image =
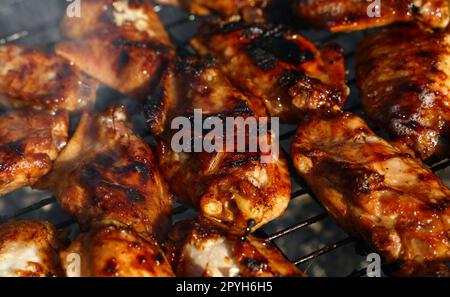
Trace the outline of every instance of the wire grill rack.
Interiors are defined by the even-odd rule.
[[[314,199],[290,163],[290,168],[294,185],[291,204],[285,216],[269,224],[256,233],[273,244],[291,261],[312,275],[321,276],[327,275],[336,276],[365,276],[364,256],[371,251],[367,246],[342,232]],[[66,9],[68,2],[60,0],[3,0],[0,4],[0,45],[11,43],[18,43],[50,49],[59,39],[58,23]],[[23,189],[0,199],[0,224],[10,220],[27,218],[47,220],[55,224],[57,228],[71,230],[73,235],[78,232],[75,220],[67,216],[58,206],[54,197],[49,197],[48,193],[37,192],[30,189]],[[302,34],[320,44],[331,42],[338,43],[345,48],[346,67],[350,70],[348,74],[348,84],[353,92],[344,109],[362,115],[354,80],[354,52],[356,44],[367,32],[347,34],[332,34],[320,31],[302,30]],[[196,32],[197,18],[174,8],[156,5],[155,7],[172,39],[177,46],[187,48],[190,37]],[[133,121],[138,130],[147,141],[152,142],[139,115],[139,106],[123,97],[121,102],[125,104],[131,113],[136,112]],[[288,153],[291,139],[295,132],[295,126],[284,125],[281,130],[282,148]],[[174,208],[174,221],[193,216],[195,212],[180,205]],[[445,178],[445,171],[450,164],[450,159],[430,167],[433,171]],[[106,101],[122,96],[106,88],[100,91],[99,97]],[[390,267],[384,266],[387,275]],[[374,128],[376,132],[384,135]]]

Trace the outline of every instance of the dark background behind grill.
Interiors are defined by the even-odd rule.
[[[259,236],[278,237],[273,241],[287,257],[291,262],[301,262],[298,266],[312,276],[343,276],[364,274],[366,247],[350,238],[325,214],[323,208],[300,186],[302,182],[291,166],[293,183],[293,198],[288,210],[284,216],[265,226],[262,231],[258,232]],[[64,0],[0,0],[0,44],[17,43],[50,50],[61,37],[58,28],[58,24],[67,7],[70,3]],[[25,188],[0,199],[0,223],[13,219],[36,219],[47,220],[57,225],[60,229],[66,228],[71,231],[71,237],[76,236],[78,229],[73,220],[62,211],[50,194]],[[348,34],[331,34],[322,31],[302,30],[304,35],[320,44],[327,42],[337,42],[345,49],[347,70],[349,68],[348,81],[353,92],[345,108],[361,115],[361,111],[354,82],[354,52],[357,42],[364,36],[363,32]],[[196,19],[177,9],[167,7],[157,6],[157,10],[174,42],[181,47],[185,47],[189,39],[196,31]],[[111,103],[120,102],[126,105],[136,129],[151,144],[153,139],[148,135],[140,112],[141,108],[137,102],[132,101],[103,86],[98,95],[96,110],[102,110]],[[292,136],[295,127],[284,125],[281,132],[283,149],[288,153]],[[182,207],[176,207],[174,221],[194,216],[196,211],[187,211]],[[439,175],[447,181],[447,161],[437,167]],[[72,124],[72,130],[76,125],[76,118]]]

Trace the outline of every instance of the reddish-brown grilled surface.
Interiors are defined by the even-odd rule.
[[[425,160],[437,161],[449,155],[450,117],[450,37],[449,33],[439,32],[435,33],[415,27],[398,27],[384,30],[374,35],[367,37],[360,45],[357,52],[357,79],[365,110],[373,121],[391,134],[392,138],[399,147]]]
[[[75,133],[55,163],[53,171],[39,183],[37,187],[52,190],[64,210],[76,216],[84,231],[95,222],[110,223],[131,227],[137,232],[146,232],[154,234],[156,238],[161,239],[165,237],[170,224],[171,206],[171,196],[153,158],[152,151],[145,142],[134,134],[127,121],[127,115],[123,107],[110,108],[106,111],[97,115],[84,114]]]
[[[149,92],[157,81],[162,69],[166,67],[167,60],[172,56],[171,43],[150,1],[104,0],[87,0],[83,2],[80,18],[65,17],[61,25],[63,33],[69,40],[59,43],[56,47],[56,52],[76,65],[84,71],[109,86],[125,94],[141,98]]]
[[[178,276],[193,277],[233,277],[237,276],[248,277],[302,276],[303,274],[297,267],[284,258],[278,250],[263,240],[251,236],[243,238],[241,234],[232,229],[203,218],[199,218],[195,221],[184,221],[175,225],[169,237],[169,252],[172,258],[173,266]]]
[[[424,25],[434,28],[446,28],[450,19],[448,1],[444,0],[381,0],[380,15],[373,15],[375,1],[357,0],[295,0],[295,9],[298,13],[300,21],[305,22],[320,28],[326,28],[334,32],[343,31],[353,31],[382,26],[391,24],[397,22],[419,22]]]
[[[200,34],[192,41],[192,45],[202,54],[211,54],[220,61],[222,70],[233,82],[237,86],[253,96],[262,99],[270,115],[280,117],[283,121],[296,123],[307,111],[323,109],[341,109],[349,92],[345,84],[345,70],[343,57],[341,49],[334,45],[329,45],[319,50],[313,43],[300,35],[280,27],[269,25],[252,25],[236,22],[218,24],[205,24]]]
[[[61,253],[61,262],[66,275],[70,276],[93,277],[169,277],[174,276],[171,266],[155,240],[150,236],[143,234],[139,234],[128,228],[122,228],[115,226],[94,226],[89,233],[82,233],[69,247],[69,248]],[[80,263],[79,267],[73,267],[74,263],[74,254],[80,256]]]
[[[0,277],[41,277],[58,276],[62,275],[59,260],[58,251],[62,246],[58,238],[55,228],[47,222],[29,221],[12,221],[0,226]]]
[[[64,109],[70,111],[80,111],[91,108],[95,101],[98,82],[88,77],[75,67],[70,65],[67,61],[55,55],[36,50],[14,45],[0,46],[0,104],[4,106],[17,108],[25,106],[29,106],[51,110],[57,110]]]
[[[373,133],[360,117],[347,113],[329,114],[315,114],[301,122],[292,147],[292,155],[295,166],[320,201],[337,222],[350,234],[366,239],[380,253],[389,261],[405,261],[405,273],[424,273],[424,267],[435,273],[441,272],[429,268],[450,260],[450,192],[432,172],[424,167],[421,162],[403,153]]]
[[[212,13],[216,13],[221,15],[227,17],[239,14],[244,10],[262,6],[268,1],[266,0],[158,0],[159,3],[179,6],[185,9],[191,13],[203,16],[208,15]]]
[[[194,58],[186,60],[181,60],[168,70],[163,80],[161,89],[155,97],[147,103],[147,117],[153,133],[160,138],[158,150],[160,168],[168,181],[175,196],[184,203],[201,209],[201,214],[232,225],[244,231],[251,221],[251,227],[257,228],[281,215],[289,203],[291,186],[287,164],[283,156],[272,163],[261,162],[262,153],[252,152],[232,153],[220,152],[178,153],[172,150],[171,144],[172,134],[176,132],[170,128],[173,119],[178,116],[192,117],[194,109],[201,109],[204,117],[217,116],[224,120],[228,117],[257,118],[264,110],[258,100],[251,99],[235,89],[213,63],[205,63]]]
[[[52,161],[56,159],[59,153],[66,144],[68,135],[69,123],[67,112],[62,112],[52,113],[45,111],[38,111],[30,109],[21,109],[23,110],[11,111],[0,114],[0,195],[4,195],[20,188],[32,185],[51,170],[52,166]]]

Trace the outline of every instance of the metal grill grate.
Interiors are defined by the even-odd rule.
[[[361,276],[365,275],[364,261],[352,262],[350,266],[344,264],[351,253],[357,255],[355,248],[362,255],[368,252],[368,248],[339,230],[305,187],[300,177],[296,174],[292,164],[290,165],[295,192],[293,192],[291,206],[294,210],[293,215],[289,210],[285,216],[269,224],[257,233],[278,247],[291,261],[305,270],[310,270],[313,263],[337,250],[342,250],[345,246],[354,245],[350,252],[340,254],[335,258],[344,257],[333,266],[343,268],[326,271],[325,266],[329,266],[332,259],[328,259],[315,270],[310,271],[312,275]],[[63,1],[49,0],[8,0],[0,5],[0,45],[15,42],[49,48],[59,39],[58,24],[67,4]],[[0,224],[13,219],[30,218],[37,218],[50,221],[56,225],[58,229],[70,228],[76,233],[76,223],[73,219],[66,216],[58,206],[54,197],[42,198],[45,194],[25,189],[7,196],[0,201]],[[188,40],[196,31],[196,18],[173,8],[155,5],[155,7],[174,42],[180,47],[188,48]],[[347,69],[354,69],[354,52],[356,43],[363,37],[365,33],[342,34],[331,34],[324,32],[303,30],[304,35],[320,44],[328,42],[336,42],[342,45],[346,51],[346,63]],[[312,248],[310,241],[317,241],[320,233],[327,231],[313,232],[309,240],[298,233],[313,228],[318,225],[322,225],[322,230],[334,228],[332,244],[324,244],[320,242],[321,246]],[[24,18],[30,14],[36,15],[35,7],[41,7],[44,12],[44,21],[32,24],[25,19],[24,24],[16,26],[15,31],[8,32],[3,25],[10,18]],[[349,99],[345,109],[360,114],[362,113],[355,85],[354,71],[349,71],[348,82],[353,94]],[[290,141],[295,132],[295,126],[283,126],[281,139],[284,150],[289,151]],[[174,208],[174,220],[190,216],[193,212],[182,206]],[[449,159],[431,167],[433,171],[439,173],[445,170],[450,164]],[[303,246],[310,248],[310,252],[296,253],[291,256],[292,252]],[[55,6],[60,15],[46,15],[45,11],[54,11],[55,9],[47,9]],[[8,203],[19,205],[11,210]],[[133,104],[123,98],[124,103],[128,105]],[[311,216],[303,218],[299,214]],[[27,205],[30,199],[35,201]],[[298,206],[299,199],[303,204]],[[149,135],[143,135],[147,140]],[[137,119],[138,124],[143,122]],[[119,96],[116,92],[113,96]]]

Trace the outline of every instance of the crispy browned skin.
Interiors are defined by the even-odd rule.
[[[194,221],[184,221],[175,225],[169,236],[168,249],[177,276],[188,277],[234,277],[238,276],[245,277],[269,277],[292,276],[303,276],[302,272],[294,265],[284,258],[278,250],[263,240],[250,236],[244,238],[237,232],[229,228],[204,218],[200,218]]]
[[[78,111],[87,109],[93,106],[95,101],[98,82],[88,77],[75,67],[70,65],[67,61],[55,55],[14,45],[0,46],[0,104],[4,106],[16,108],[26,106],[30,106],[52,110],[64,109],[70,111]]]
[[[450,260],[450,190],[444,186],[441,180],[437,177],[419,161],[405,154],[373,133],[360,117],[347,113],[314,115],[301,123],[292,145],[292,155],[295,166],[332,217],[349,233],[365,239],[389,261],[405,261],[412,271],[416,268],[432,265]]]
[[[171,149],[172,133],[177,132],[171,129],[172,120],[178,116],[191,117],[194,109],[201,109],[205,118],[209,116],[230,117],[256,117],[265,112],[259,101],[249,98],[234,88],[226,78],[214,64],[201,62],[195,58],[179,61],[166,72],[161,89],[155,97],[147,103],[146,113],[153,134],[159,137],[159,165],[170,185],[173,193],[182,203],[200,208],[202,214],[214,219],[231,224],[242,230],[246,229],[250,220],[252,227],[257,228],[281,215],[289,203],[291,186],[287,164],[283,156],[273,163],[261,163],[262,153],[228,153],[224,152],[178,153]]]
[[[137,233],[131,229],[117,227],[115,226],[96,226],[88,233],[83,233],[71,244],[67,250],[61,252],[61,262],[66,275],[70,276],[93,277],[169,277],[174,276],[169,262],[159,247],[155,239],[147,235]],[[79,267],[74,266],[79,259]]]
[[[56,276],[61,275],[61,270],[59,264],[58,250],[62,247],[58,237],[55,228],[47,222],[29,221],[13,221],[0,226],[0,277],[35,277]]]
[[[447,156],[449,152],[450,120],[450,37],[449,33],[439,32],[435,33],[414,27],[399,27],[384,30],[365,39],[358,48],[357,63],[357,78],[363,101],[365,111],[376,124],[389,132],[395,142],[406,151],[411,150],[418,158],[435,161]]]
[[[22,187],[32,185],[40,178],[49,172],[52,167],[52,161],[56,159],[59,153],[66,144],[68,135],[69,125],[69,121],[67,112],[62,112],[52,113],[44,111],[38,111],[30,109],[21,109],[23,110],[11,111],[0,114],[0,195],[4,195]]]
[[[311,42],[300,35],[288,31],[281,27],[275,27],[271,25],[249,25],[237,22],[219,24],[206,24],[198,37],[193,40],[192,45],[202,54],[211,54],[222,63],[222,69],[233,82],[237,86],[250,94],[263,100],[270,115],[280,117],[282,121],[295,123],[299,119],[308,111],[320,109],[339,109],[345,102],[349,90],[345,85],[345,70],[343,57],[341,49],[333,45],[326,46],[320,50]]]
[[[83,4],[80,18],[65,17],[61,25],[63,33],[70,40],[59,43],[55,48],[58,54],[71,61],[85,72],[99,80],[103,83],[125,94],[137,97],[145,96],[157,80],[161,70],[166,66],[167,59],[172,55],[171,43],[150,1],[104,0],[85,0]]]
[[[71,214],[75,215],[84,230],[94,222],[99,221],[106,223],[111,222],[131,227],[137,232],[148,232],[153,234],[158,238],[164,238],[170,225],[171,205],[171,197],[155,163],[151,150],[145,142],[133,133],[127,121],[127,115],[123,106],[109,109],[97,115],[84,114],[74,135],[56,161],[52,172],[39,183],[38,187],[53,191],[62,207]]]
[[[370,17],[368,13],[369,5],[373,5],[374,1],[358,0],[295,0],[295,11],[297,11],[302,22],[306,22],[320,28],[325,28],[334,32],[345,31],[353,31],[388,25],[397,22],[419,22],[426,26],[434,28],[446,28],[450,19],[448,0],[381,0],[381,17]]]
[[[179,6],[185,9],[191,13],[199,15],[204,16],[214,13],[227,17],[239,14],[245,9],[249,8],[253,8],[263,6],[268,0],[158,0],[159,3]]]

